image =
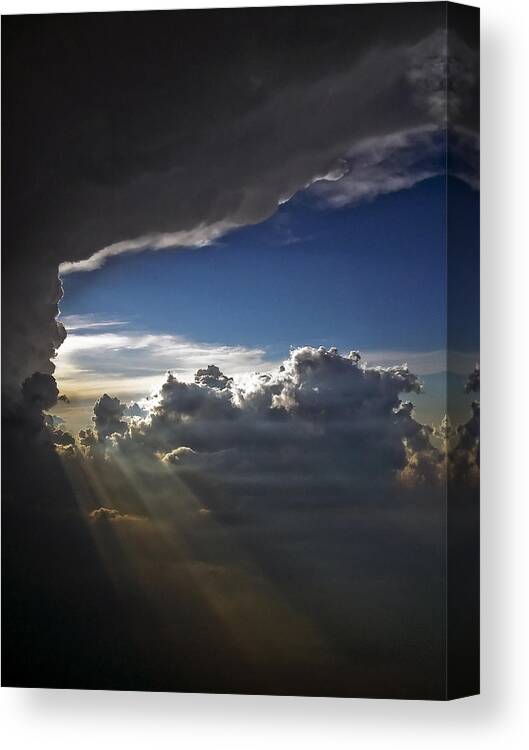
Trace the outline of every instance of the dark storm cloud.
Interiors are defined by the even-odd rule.
[[[457,443],[453,451],[449,454],[450,468],[456,477],[467,481],[469,480],[477,484],[479,480],[480,448],[480,406],[479,402],[474,401],[471,406],[472,412],[471,418],[465,423],[457,427]]]
[[[60,292],[56,269],[61,262],[87,260],[97,252],[92,267],[110,254],[151,246],[198,245],[209,242],[229,228],[263,220],[295,192],[319,179],[336,180],[346,156],[368,139],[389,140],[400,133],[443,126],[443,82],[446,54],[442,31],[445,21],[445,4],[397,5],[380,10],[370,6],[134,14],[93,14],[78,16],[11,17],[4,20],[4,342],[4,383],[16,392],[20,383],[34,372],[53,373],[52,356],[64,337],[64,329],[55,320]],[[452,96],[460,124],[472,132],[475,122],[473,81],[465,74],[462,96],[455,89]],[[377,171],[376,180],[382,193],[388,184]],[[463,31],[462,50],[470,44]]]
[[[471,417],[467,422],[458,425],[456,429],[451,428],[448,436],[448,469],[449,477],[460,483],[470,484],[479,487],[480,465],[480,404],[477,400],[471,403]],[[480,366],[478,362],[469,375],[464,389],[466,393],[479,393],[480,387]]]
[[[62,430],[55,430],[51,433],[52,439],[55,445],[59,445],[64,447],[69,446],[75,446],[75,441],[74,437],[70,434]]]
[[[468,377],[467,381],[465,385],[465,392],[468,393],[479,392],[480,388],[480,367],[477,363],[474,370]]]
[[[28,406],[40,411],[51,408],[57,403],[59,392],[54,378],[50,375],[36,372],[25,380],[22,385],[22,393],[24,401]]]

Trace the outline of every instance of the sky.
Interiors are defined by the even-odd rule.
[[[476,10],[448,2],[252,9],[13,16],[3,19],[2,494],[2,684],[22,686],[443,699],[477,690],[479,443],[478,295],[479,37]],[[449,495],[459,513],[447,515]]]
[[[215,363],[231,375],[267,368],[286,358],[292,345],[335,346],[341,351],[359,350],[368,365],[407,364],[424,379],[425,392],[414,399],[423,419],[438,422],[446,410],[443,376],[446,366],[446,282],[445,177],[432,177],[405,189],[336,207],[311,188],[299,192],[266,221],[230,232],[207,247],[151,250],[109,258],[98,270],[64,273],[61,317],[70,333],[58,354],[56,375],[61,388],[72,402],[68,408],[62,405],[58,412],[76,428],[90,423],[93,403],[102,388],[126,400],[148,397],[168,369],[189,381],[198,367]],[[460,352],[456,375],[463,379],[474,366],[480,330],[473,320],[458,328],[453,348]],[[468,216],[477,213],[477,195],[472,188],[454,179],[454,189],[459,190],[461,211]],[[467,321],[466,310],[455,308],[454,316]],[[470,283],[459,303],[468,307]],[[472,254],[460,254],[470,266]]]

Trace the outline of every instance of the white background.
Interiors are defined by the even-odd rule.
[[[528,452],[528,334],[527,227],[528,221],[527,158],[529,134],[527,57],[529,48],[527,0],[481,0],[482,24],[482,421],[483,428],[482,497],[482,696],[446,703],[129,693],[1,689],[0,694],[0,732],[5,747],[49,749],[111,747],[118,744],[128,750],[180,745],[186,748],[268,748],[303,748],[307,750],[336,747],[385,748],[410,750],[520,748],[529,742],[529,597],[527,553],[529,531]],[[0,1],[2,13],[128,9],[145,9],[151,6],[144,1]],[[216,2],[158,2],[152,8],[209,7]],[[266,2],[223,2],[222,6],[281,4]]]

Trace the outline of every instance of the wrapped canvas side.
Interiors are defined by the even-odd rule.
[[[479,139],[479,8],[447,3],[447,176],[446,180],[447,306],[447,379],[446,383],[447,415],[444,437],[447,453],[446,547],[446,698],[451,699],[479,693],[479,441],[480,437],[479,388]]]

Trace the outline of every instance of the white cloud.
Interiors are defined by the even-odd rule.
[[[123,398],[142,398],[158,387],[162,380],[164,371],[170,370],[184,380],[192,380],[195,372],[214,363],[234,374],[249,373],[269,365],[265,349],[222,345],[192,341],[181,336],[133,331],[76,333],[75,325],[60,350],[56,362],[56,378],[63,392],[76,399],[94,399],[107,389]],[[90,317],[90,325],[95,328],[110,325],[109,321],[98,322]],[[78,328],[88,328],[86,324]]]
[[[324,178],[313,185],[309,190],[333,208],[337,208],[372,199],[382,195],[410,188],[423,180],[446,174],[446,162],[447,138],[444,126],[431,125],[421,128],[414,128],[381,136],[366,138],[356,144],[344,155],[342,175],[334,179]],[[475,189],[479,189],[479,141],[475,134],[454,128],[450,132],[449,148],[451,173]]]
[[[146,235],[134,239],[117,242],[98,250],[86,259],[74,262],[64,262],[59,265],[59,273],[63,276],[73,272],[84,272],[96,270],[102,266],[108,258],[119,255],[137,253],[147,249],[154,250],[181,247],[203,247],[210,244],[235,226],[232,222],[224,221],[220,221],[210,224],[200,224],[193,229],[166,233],[158,233]]]
[[[333,180],[324,180],[316,183],[310,190],[330,205],[337,208],[364,200],[368,200],[384,194],[413,187],[416,183],[434,176],[444,171],[444,161],[435,162],[443,155],[445,140],[439,127],[431,126],[421,129],[415,129],[364,139],[352,147],[344,157],[346,167],[341,178]]]
[[[88,329],[96,329],[128,325],[126,321],[112,320],[101,320],[94,314],[80,314],[78,315],[60,316],[60,321],[64,326],[67,332]]]

